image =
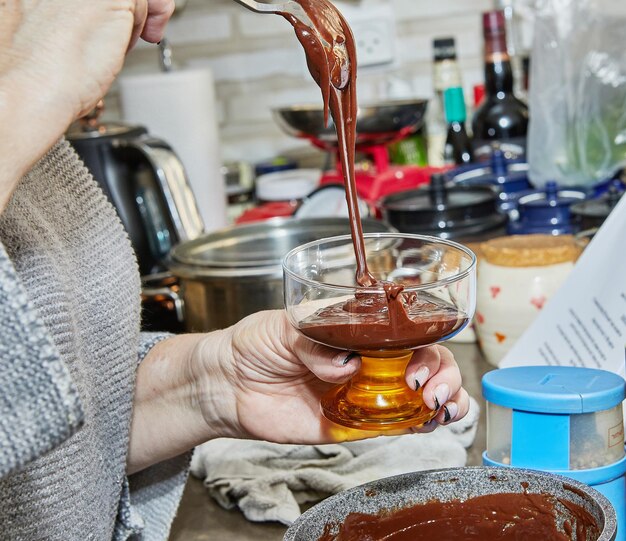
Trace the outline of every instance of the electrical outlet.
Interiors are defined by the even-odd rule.
[[[395,25],[395,18],[393,10],[388,5],[367,5],[351,6],[344,4],[340,8],[352,29],[356,42],[358,63],[360,67],[388,65],[393,63],[395,59],[396,42]],[[338,6],[342,3],[337,2]]]
[[[387,20],[383,20],[371,19],[373,20],[359,22],[352,25],[352,29],[355,36],[357,51],[357,55],[359,66],[376,66],[394,63],[394,48],[395,36],[391,22]]]

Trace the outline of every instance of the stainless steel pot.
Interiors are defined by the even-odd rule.
[[[247,315],[263,310],[283,308],[283,288],[282,259],[292,249],[300,245],[317,239],[350,233],[349,222],[346,218],[313,218],[309,219],[277,218],[268,221],[238,226],[222,230],[179,245],[172,250],[168,263],[169,270],[180,280],[180,293],[183,299],[186,329],[193,332],[204,332],[232,325]],[[364,232],[386,232],[395,230],[386,224],[377,220],[367,219],[362,221]]]

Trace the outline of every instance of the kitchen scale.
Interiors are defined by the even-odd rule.
[[[441,169],[415,166],[394,166],[390,164],[388,145],[412,135],[422,126],[427,106],[427,100],[409,100],[387,101],[359,107],[357,119],[356,153],[366,158],[356,162],[356,185],[358,197],[374,208],[380,198],[391,193],[417,187],[429,182],[430,175]],[[326,152],[335,157],[335,167],[323,173],[319,185],[344,183],[340,162],[337,158],[337,137],[332,119],[325,125],[323,108],[319,106],[302,105],[279,108],[273,110],[274,117],[281,128],[289,135],[310,141],[313,146]]]

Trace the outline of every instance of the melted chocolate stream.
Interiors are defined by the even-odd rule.
[[[335,325],[348,324],[343,335],[336,335],[330,320],[325,325],[321,313],[315,315],[305,334],[311,338],[341,348],[361,349],[368,345],[389,349],[411,347],[433,343],[448,336],[466,322],[459,318],[457,310],[450,306],[443,307],[433,303],[418,303],[415,295],[404,294],[402,285],[378,281],[368,269],[364,238],[357,198],[355,171],[355,152],[357,113],[356,80],[356,47],[352,32],[343,16],[329,0],[292,0],[299,8],[297,14],[284,12],[279,13],[291,23],[305,52],[310,73],[321,88],[324,106],[324,118],[327,123],[330,110],[337,132],[339,153],[345,185],[352,239],[356,260],[356,281],[359,286],[385,289],[378,300],[372,300],[373,294],[357,294],[354,300],[343,306],[344,314],[336,313]],[[364,319],[358,324],[345,317],[345,312],[371,313],[372,317]],[[369,340],[347,340],[343,344],[335,342],[354,335],[369,336]],[[377,315],[382,315],[386,321],[381,322]],[[421,314],[416,308],[426,311]]]
[[[378,283],[368,269],[361,221],[356,190],[355,165],[356,118],[358,109],[356,93],[356,48],[353,35],[347,23],[336,7],[327,0],[295,0],[303,9],[308,21],[289,13],[281,13],[294,27],[298,39],[304,48],[310,73],[321,88],[324,105],[324,116],[327,123],[329,108],[337,131],[340,158],[344,177],[353,245],[355,250],[357,266],[356,280],[360,286],[371,287]]]

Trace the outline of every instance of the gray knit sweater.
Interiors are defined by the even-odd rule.
[[[125,468],[136,365],[161,336],[140,334],[140,285],[136,263],[130,244],[113,209],[65,140],[44,157],[20,183],[5,212],[0,217],[0,540],[166,540],[186,479],[187,456],[174,459],[127,478]]]

